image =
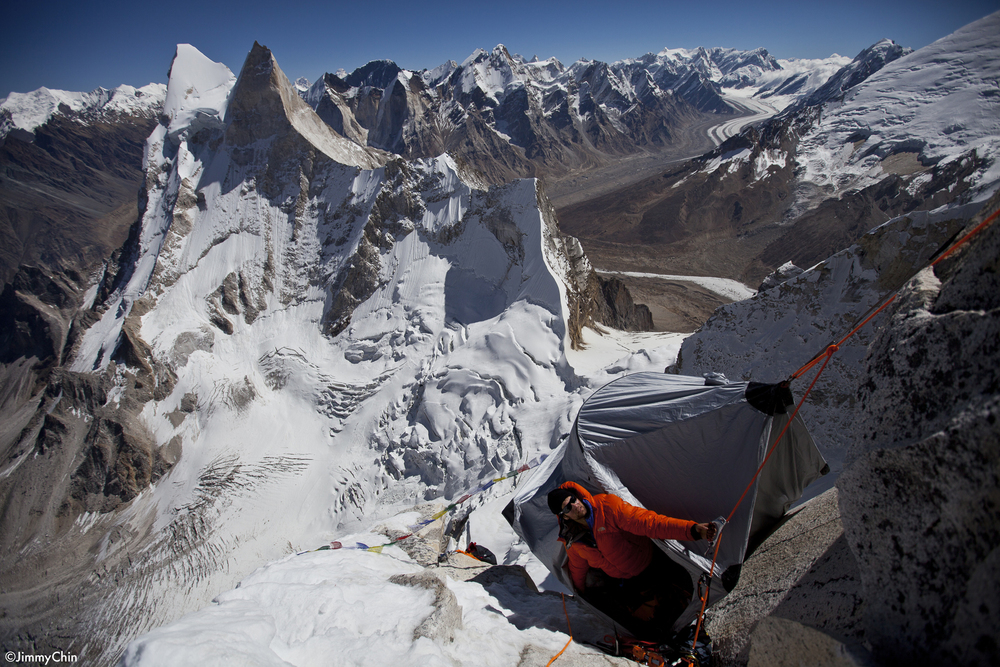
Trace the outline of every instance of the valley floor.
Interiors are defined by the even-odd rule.
[[[722,123],[719,116],[707,115],[700,121],[689,126],[675,136],[675,141],[668,147],[623,158],[611,164],[572,172],[564,176],[549,179],[545,181],[546,193],[557,209],[593,199],[633,184],[655,174],[670,165],[680,163],[708,152],[730,137],[739,133],[748,125],[764,121],[775,113],[775,109],[763,103],[746,98],[734,98],[729,95],[728,100],[743,111],[733,116],[726,116]]]
[[[676,142],[662,151],[643,153],[626,157],[612,164],[579,171],[545,181],[546,194],[558,209],[591,201],[626,188],[661,172],[670,166],[687,161],[712,149],[750,124],[762,121],[774,113],[774,109],[762,103],[743,98],[730,98],[731,103],[743,111],[740,115],[727,117],[722,123],[718,116],[708,116],[679,133]],[[654,331],[688,333],[695,331],[721,305],[738,299],[722,291],[675,276],[627,273],[636,269],[634,247],[619,247],[582,238],[581,242],[592,263],[623,281],[636,302],[647,305],[653,314]],[[748,286],[740,299],[753,294],[752,286]]]

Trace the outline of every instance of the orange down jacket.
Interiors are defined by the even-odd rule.
[[[559,487],[569,489],[592,505],[594,515],[593,532],[596,548],[580,542],[574,542],[567,547],[568,565],[571,578],[577,591],[584,591],[587,572],[591,568],[598,568],[613,578],[629,578],[639,575],[652,561],[654,546],[650,539],[692,540],[691,531],[696,522],[666,517],[655,512],[634,506],[613,495],[607,494],[593,495],[574,482],[566,482]],[[570,521],[561,516],[559,521]]]

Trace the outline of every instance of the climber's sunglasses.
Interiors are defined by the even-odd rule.
[[[571,496],[566,497],[570,500],[560,510],[557,515],[561,516],[567,514],[571,509],[573,504],[579,500],[576,496],[571,495]]]

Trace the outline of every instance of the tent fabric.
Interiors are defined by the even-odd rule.
[[[612,493],[631,503],[676,518],[705,522],[729,515],[789,417],[784,408],[791,400],[790,392],[779,385],[767,385],[655,373],[637,373],[617,379],[596,391],[582,404],[570,435],[521,487],[505,513],[513,527],[532,551],[569,590],[574,590],[564,567],[565,553],[557,539],[558,523],[546,504],[547,493],[566,481],[575,481],[594,493]],[[710,603],[722,597],[742,564],[749,542],[771,530],[808,484],[829,470],[798,415],[723,532]],[[688,570],[694,580],[710,569],[712,555],[707,542],[656,541],[664,551]],[[695,599],[674,626],[677,630],[691,621],[700,606]]]

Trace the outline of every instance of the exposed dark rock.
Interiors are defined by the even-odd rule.
[[[57,115],[34,131],[32,142],[21,141],[11,134],[0,145],[0,263],[0,278],[6,285],[21,265],[45,265],[86,274],[120,246],[136,216],[136,193],[142,182],[142,153],[145,140],[156,123],[153,118],[89,119],[84,124],[73,117]]]
[[[412,175],[404,162],[397,160],[386,165],[386,179],[370,213],[357,249],[331,287],[328,305],[323,317],[324,330],[328,335],[336,336],[349,326],[354,309],[373,294],[379,285],[379,273],[382,267],[379,249],[391,247],[397,234],[406,234],[413,228],[401,226],[400,221],[405,218],[412,218],[419,213],[418,207],[422,206],[407,185]]]
[[[648,307],[634,303],[628,290],[620,281],[614,278],[608,279],[598,276],[584,252],[578,239],[560,232],[557,226],[555,210],[545,193],[540,182],[537,186],[537,202],[547,229],[545,236],[548,240],[550,252],[566,264],[568,308],[567,327],[571,344],[575,350],[583,346],[583,328],[588,327],[601,331],[601,325],[634,331],[647,331],[652,329],[652,317]]]
[[[59,362],[69,323],[62,316],[62,312],[66,295],[61,289],[74,289],[65,284],[57,287],[56,281],[48,277],[37,267],[26,267],[15,276],[14,282],[6,285],[0,297],[0,363],[10,363],[21,357],[35,357],[43,364],[51,366]]]
[[[367,145],[367,131],[358,121],[349,104],[342,95],[349,90],[350,86],[336,75],[326,74],[323,80],[324,84],[324,93],[315,107],[315,111],[320,118],[335,131],[346,138],[362,145]]]
[[[386,94],[381,98],[376,125],[369,129],[368,142],[373,146],[397,154],[408,154],[403,134],[403,126],[410,113],[407,97],[407,87],[397,79],[386,88]]]
[[[239,306],[240,299],[239,290],[239,280],[235,272],[227,275],[220,288],[221,296],[221,305],[226,312],[234,315],[240,313]]]
[[[810,266],[830,255],[832,249],[845,247],[878,224],[896,216],[920,210],[930,210],[951,202],[960,201],[970,186],[968,179],[982,164],[974,151],[966,158],[931,168],[932,178],[914,194],[909,193],[906,181],[894,174],[867,188],[823,201],[820,205],[799,217],[781,237],[768,245],[754,260],[751,266],[773,266],[787,260],[802,266]]]
[[[850,453],[853,462],[838,481],[844,530],[860,569],[865,598],[864,629],[876,657],[886,665],[933,664],[946,660],[985,665],[1000,661],[1000,649],[993,639],[1000,622],[1000,586],[996,567],[1000,544],[1000,372],[1000,291],[997,287],[1000,228],[994,223],[947,261],[924,271],[907,285],[894,307],[890,322],[871,345],[859,393],[856,446]],[[994,197],[974,223],[1000,208],[1000,195]]]
[[[212,325],[216,326],[219,330],[228,335],[232,335],[234,331],[234,327],[231,321],[223,314],[217,311],[215,311],[210,314],[210,321]]]
[[[618,278],[597,276],[605,308],[600,317],[600,322],[616,329],[628,331],[650,331],[653,327],[652,314],[647,306],[634,303],[627,287]]]
[[[1000,429],[996,423],[1000,412],[998,284],[1000,228],[993,225],[952,257],[910,279],[871,343],[855,401],[837,416],[841,428],[853,432],[854,442],[836,488],[809,502],[761,545],[744,563],[738,587],[707,613],[707,629],[715,644],[714,658],[721,666],[815,664],[846,665],[931,665],[950,660],[972,665],[995,665],[998,655],[993,630],[999,622],[997,556],[1000,551]],[[922,233],[915,227],[900,235],[902,220],[869,233],[862,242],[864,264],[879,267],[889,291],[898,289],[902,272],[895,264]],[[967,230],[1000,206],[999,194],[966,226]],[[938,243],[921,243],[918,266],[933,252]],[[941,219],[934,234],[947,233],[953,222]],[[783,289],[790,299],[789,284],[780,284],[759,298]]]
[[[788,664],[784,659],[801,651],[792,638],[785,642],[774,642],[771,637],[758,635],[754,629],[767,625],[769,619],[789,619],[829,638],[826,642],[846,644],[855,654],[866,655],[863,645],[865,636],[859,613],[863,600],[858,569],[846,542],[838,508],[836,491],[832,490],[811,501],[782,523],[745,561],[736,588],[706,612],[706,631],[713,641],[713,663],[721,667],[746,666],[753,656],[753,665]],[[814,639],[810,642],[815,652],[821,644]],[[808,663],[818,662],[818,656],[813,656]]]
[[[395,79],[402,70],[394,62],[387,60],[377,60],[370,62],[354,71],[343,80],[347,86],[359,88],[366,87],[385,88]]]
[[[272,197],[278,196],[288,178],[287,169],[290,162],[301,165],[303,157],[317,149],[301,135],[305,132],[322,145],[318,148],[335,152],[346,162],[369,168],[380,166],[388,157],[373,149],[362,148],[333,131],[313,113],[303,113],[310,108],[299,96],[278,65],[269,49],[255,42],[245,61],[230,96],[226,115],[225,140],[237,162],[259,162],[256,150],[265,150],[269,153],[268,168],[263,176],[265,193]]]

